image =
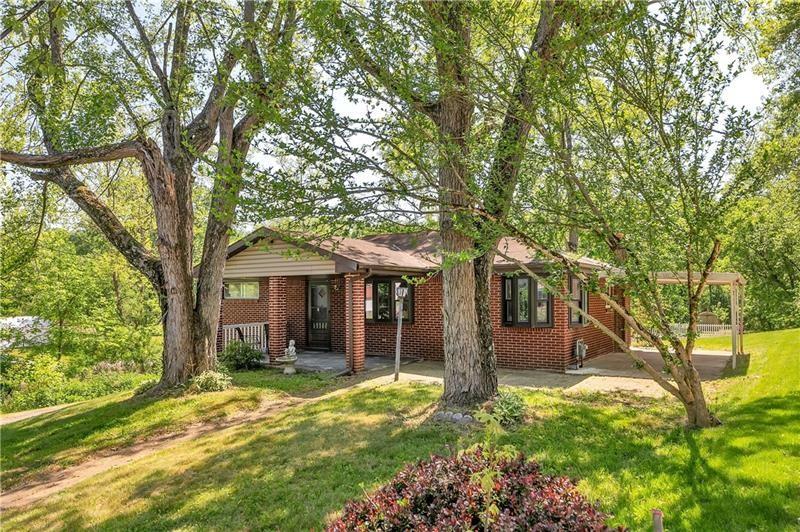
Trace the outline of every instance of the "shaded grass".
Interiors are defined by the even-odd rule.
[[[91,454],[104,449],[124,447],[157,434],[179,431],[189,424],[223,418],[239,411],[255,409],[265,401],[276,400],[288,394],[292,395],[308,392],[327,385],[332,381],[332,377],[315,374],[299,374],[289,378],[272,369],[232,373],[234,388],[225,391],[200,394],[185,394],[168,397],[136,396],[127,391],[75,404],[58,411],[3,426],[0,453],[2,460],[3,488],[12,487],[42,469],[54,466],[64,467],[80,462]]]
[[[404,463],[469,445],[481,435],[427,421],[441,390],[437,386],[402,384],[369,389],[361,388],[282,411],[265,420],[193,440],[93,478],[33,507],[5,513],[5,523],[11,530],[51,527],[121,530],[319,529],[348,500],[388,480]],[[542,463],[547,472],[580,478],[579,488],[612,515],[612,522],[625,524],[635,530],[649,529],[651,508],[662,508],[668,530],[796,530],[800,509],[800,369],[800,330],[747,336],[745,345],[752,354],[747,375],[732,375],[711,387],[712,403],[725,424],[718,428],[701,431],[685,431],[681,406],[669,399],[645,399],[621,393],[569,395],[556,391],[521,391],[530,411],[529,421],[503,438]]]

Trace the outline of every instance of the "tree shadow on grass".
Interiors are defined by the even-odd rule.
[[[192,419],[212,419],[235,407],[257,407],[260,402],[255,391],[252,396],[233,396],[224,400],[207,403],[196,401],[190,396],[185,398],[132,396],[90,407],[91,403],[82,403],[56,412],[6,425],[2,427],[4,474],[4,489],[10,488],[32,472],[55,463],[62,465],[78,462],[95,449],[130,445],[144,437],[179,429],[181,420],[165,413],[163,407],[168,408],[166,400],[192,401],[191,411]],[[130,430],[133,423],[139,423],[134,430]]]
[[[40,525],[43,519],[69,529],[93,527],[116,530],[225,529],[319,529],[343,504],[391,478],[405,463],[468,445],[481,435],[461,432],[458,427],[424,421],[440,390],[434,387],[406,385],[352,390],[338,397],[296,407],[254,424],[232,428],[153,455],[114,472],[101,475],[36,508],[9,517],[9,523],[25,528]],[[583,478],[582,489],[603,502],[603,510],[616,514],[615,520],[638,530],[649,527],[649,508],[664,508],[670,530],[777,528],[794,520],[789,511],[792,490],[773,484],[767,477],[741,475],[737,472],[748,458],[727,445],[724,430],[753,430],[767,432],[759,447],[788,445],[755,412],[774,412],[780,423],[797,424],[796,413],[784,411],[798,397],[784,397],[766,403],[741,405],[727,412],[729,427],[696,432],[674,427],[682,416],[676,407],[671,417],[662,418],[634,403],[624,406],[571,399],[556,404],[552,413],[507,435],[505,439],[541,462],[546,472]],[[105,504],[108,510],[95,514],[91,504]],[[542,402],[551,396],[540,394]]]

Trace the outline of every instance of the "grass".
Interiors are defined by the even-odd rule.
[[[188,394],[164,398],[137,396],[128,391],[78,403],[52,413],[6,425],[2,429],[2,445],[0,452],[2,459],[3,485],[6,489],[15,485],[44,468],[57,466],[64,467],[83,461],[87,456],[105,449],[125,447],[135,442],[160,433],[177,432],[189,424],[223,418],[239,411],[255,409],[265,401],[277,400],[286,395],[295,395],[323,387],[331,382],[331,378],[321,374],[302,373],[289,380],[277,370],[266,370],[237,372],[233,373],[233,387],[226,391],[201,394]]]
[[[279,412],[268,419],[199,438],[90,479],[32,507],[4,513],[8,529],[36,529],[52,527],[112,530],[319,529],[350,498],[357,497],[390,478],[404,463],[468,445],[481,435],[427,421],[441,390],[434,386],[403,384],[372,389],[359,388]],[[800,402],[800,330],[746,335],[745,346],[752,356],[727,378],[707,386],[714,408],[725,424],[715,429],[691,432],[682,428],[682,408],[669,399],[646,399],[625,395],[569,395],[556,391],[521,391],[529,408],[530,420],[503,438],[539,461],[547,472],[580,478],[579,488],[612,515],[611,522],[638,530],[649,529],[651,508],[663,509],[668,530],[796,530],[800,509]],[[703,347],[714,347],[712,338]]]

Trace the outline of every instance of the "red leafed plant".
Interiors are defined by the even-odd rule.
[[[604,523],[607,517],[581,495],[568,478],[543,475],[537,462],[526,460],[522,454],[510,455],[477,446],[456,456],[433,456],[428,460],[407,466],[389,482],[365,499],[347,503],[342,516],[328,527],[329,531],[377,530],[384,531],[406,530],[429,531],[464,530],[509,531],[516,530],[551,531],[597,531],[612,530]]]

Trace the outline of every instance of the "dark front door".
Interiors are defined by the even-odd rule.
[[[329,284],[327,279],[317,280],[309,280],[308,301],[309,308],[308,311],[309,320],[308,329],[308,346],[314,348],[322,348],[326,349],[330,348],[330,330],[329,323],[330,289]]]

